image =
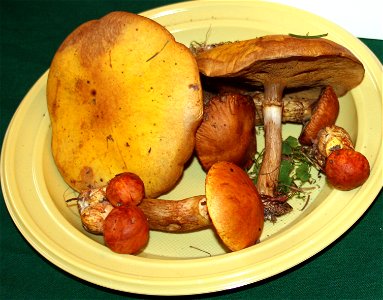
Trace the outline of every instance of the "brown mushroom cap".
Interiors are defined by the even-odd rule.
[[[206,172],[215,162],[222,161],[229,161],[234,163],[241,167],[245,167],[252,163],[256,150],[255,125],[255,108],[254,101],[249,97],[243,95],[230,93],[213,97],[205,106],[203,120],[196,133],[196,152],[200,162]]]
[[[204,74],[211,77],[236,77],[254,85],[259,86],[272,81],[282,81],[286,88],[296,88],[332,85],[338,97],[343,95],[362,81],[364,74],[364,68],[361,62],[346,48],[332,41],[322,38],[298,38],[286,35],[269,35],[253,39],[224,44],[198,54],[197,61],[200,71]]]
[[[339,110],[339,102],[334,90],[331,86],[327,86],[324,90],[319,99],[319,100],[314,109],[311,118],[303,128],[301,135],[299,137],[299,142],[303,145],[311,145],[317,137],[319,131],[324,128],[328,126],[334,125],[338,116]]]
[[[262,232],[264,221],[264,211],[260,196],[254,184],[245,172],[235,164],[228,162],[218,162],[211,167],[207,175],[206,180],[205,192],[207,200],[208,212],[218,234],[226,246],[232,251],[236,251],[255,244]]]
[[[286,89],[295,90],[303,90],[326,86],[332,86],[337,96],[341,96],[361,82],[364,75],[364,68],[362,64],[348,49],[329,40],[320,38],[298,38],[285,35],[270,35],[254,39],[224,44],[205,51],[199,52],[196,57],[200,72],[207,76],[234,79],[243,83],[264,89],[265,98],[263,102],[263,109],[265,136],[265,149],[257,183],[257,189],[263,195],[274,197],[278,180],[280,166],[282,145],[282,97]]]

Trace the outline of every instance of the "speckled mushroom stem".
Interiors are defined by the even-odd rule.
[[[282,145],[282,108],[283,110],[282,96],[284,85],[281,83],[275,83],[273,82],[264,84],[265,92],[265,97],[263,105],[264,126],[265,136],[265,149],[262,162],[257,181],[257,189],[261,195],[274,197],[278,182],[281,159]]]
[[[148,219],[150,229],[155,230],[169,232],[184,232],[193,231],[205,228],[211,226],[211,221],[207,211],[206,196],[200,195],[181,200],[177,200],[145,199],[139,204],[139,206],[147,217]]]

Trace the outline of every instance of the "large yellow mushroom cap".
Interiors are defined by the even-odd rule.
[[[162,26],[147,18],[126,12],[113,12],[100,19],[87,22],[75,29],[64,41],[54,56],[49,73],[47,85],[47,101],[52,127],[52,151],[54,159],[60,172],[67,183],[76,190],[104,185],[117,174],[128,171],[137,174],[144,181],[147,197],[155,197],[172,189],[182,174],[184,165],[193,153],[195,132],[201,120],[203,111],[202,92],[197,65],[193,56],[187,47],[175,41],[174,37]]]

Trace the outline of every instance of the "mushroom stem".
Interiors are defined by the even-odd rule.
[[[262,162],[257,181],[257,188],[260,194],[266,196],[274,196],[278,182],[281,158],[282,144],[282,96],[284,85],[280,83],[273,83],[269,84],[265,84],[265,99],[263,105],[265,140],[265,149]]]
[[[282,123],[290,123],[303,124],[308,121],[309,121],[312,115],[313,111],[317,104],[319,96],[315,95],[307,98],[295,96],[284,95],[282,102]],[[262,92],[257,92],[249,95],[251,95],[253,99],[255,104],[256,113],[255,126],[264,126],[263,113],[263,104],[264,96]]]
[[[138,205],[147,217],[150,229],[155,230],[169,232],[187,232],[205,228],[211,225],[211,221],[207,209],[206,198],[203,194],[199,196],[196,196],[177,201],[156,199],[143,199],[143,201]]]
[[[160,199],[144,198],[138,206],[144,213],[147,219],[150,229],[153,230],[168,232],[189,232],[207,228],[213,225],[208,211],[206,195],[200,195],[180,200],[166,200]],[[101,188],[89,189],[82,192],[79,197],[71,200],[77,200],[77,205],[83,226],[86,230],[94,234],[103,234],[104,222],[113,207],[106,198],[105,187]],[[279,216],[288,213],[291,209],[287,203],[263,198],[261,200],[264,206],[264,212],[265,220],[274,220]]]

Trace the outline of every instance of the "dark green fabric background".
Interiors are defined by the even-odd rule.
[[[338,299],[383,299],[383,199],[382,190],[373,204],[360,220],[345,234],[330,246],[312,258],[283,273],[263,281],[233,290],[191,297],[189,298],[234,299],[288,299],[321,299],[325,298]],[[8,124],[18,105],[34,82],[46,71],[56,49],[67,34],[80,24],[90,19],[98,18],[112,10],[125,10],[137,13],[152,8],[171,3],[176,1],[127,1],[1,1],[1,76],[0,80],[1,88],[0,96],[1,102],[1,141],[3,138]],[[100,287],[77,278],[61,270],[49,262],[32,248],[21,235],[11,220],[1,195],[0,204],[1,277],[0,290],[0,299],[24,298],[29,299],[123,299],[146,299],[151,297],[119,292]],[[383,41],[367,39],[361,40],[383,61]]]

